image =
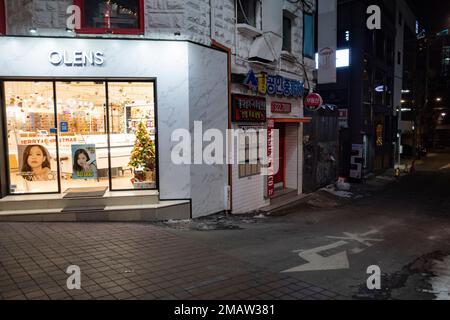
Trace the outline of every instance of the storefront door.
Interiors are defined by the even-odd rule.
[[[59,81],[4,81],[4,106],[6,111],[8,146],[8,166],[10,186],[10,194],[53,193],[65,192],[69,189],[104,187],[111,190],[156,189],[157,185],[156,180],[156,125],[154,95],[154,82]]]

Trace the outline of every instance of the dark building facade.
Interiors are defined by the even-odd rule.
[[[419,124],[418,137],[418,143],[425,146],[438,148],[450,146],[450,107],[450,37],[447,29],[438,33],[430,34],[421,40],[419,46],[419,52],[420,60],[424,62],[418,68],[420,75],[417,80],[419,86],[421,82],[426,84],[420,98],[421,102],[421,108],[417,115],[417,120]]]
[[[396,31],[396,1],[338,1],[337,49],[350,49],[350,66],[337,69],[337,83],[333,84],[319,85],[317,89],[326,103],[335,105],[340,109],[348,109],[348,129],[343,128],[341,134],[341,149],[346,151],[341,156],[341,176],[353,176],[351,172],[356,168],[361,171],[362,176],[370,172],[376,172],[392,167],[395,159],[395,144],[397,133],[396,109],[393,96],[394,84],[394,69],[396,61],[395,43]],[[380,6],[382,14],[382,30],[369,30],[366,23],[369,16],[366,12],[368,7],[375,4]],[[351,158],[352,148],[362,150],[362,166],[351,166]]]

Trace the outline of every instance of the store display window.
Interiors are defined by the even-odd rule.
[[[94,34],[101,33],[124,34],[144,34],[144,0],[75,0],[74,4],[80,7],[82,16],[81,19],[81,29],[75,30],[79,33],[89,33]]]
[[[64,192],[71,188],[106,187],[113,190],[157,189],[156,118],[154,96],[154,82],[52,81],[5,81],[4,85],[8,143],[8,168],[11,194],[48,193]]]

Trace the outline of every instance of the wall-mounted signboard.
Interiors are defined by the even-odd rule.
[[[274,113],[290,113],[292,110],[292,104],[288,103],[280,102],[275,102],[275,101],[271,103],[271,112]]]
[[[246,78],[243,84],[255,92],[257,92],[262,95],[278,96],[288,98],[298,98],[304,96],[304,84],[302,81],[290,79],[279,75],[270,75],[263,72],[257,75],[252,71],[254,70],[249,70]]]
[[[236,95],[232,95],[232,122],[266,122],[266,99],[261,97],[254,96],[240,95],[234,94]]]

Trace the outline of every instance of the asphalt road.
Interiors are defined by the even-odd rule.
[[[369,195],[357,200],[343,201],[323,196],[319,202],[336,201],[341,204],[330,208],[319,208],[306,204],[296,207],[286,215],[255,220],[245,218],[233,219],[238,229],[203,231],[172,229],[177,235],[198,241],[233,257],[277,273],[284,273],[287,269],[290,276],[340,293],[350,298],[365,299],[435,299],[437,295],[436,288],[431,285],[432,270],[438,261],[450,254],[450,153],[432,153],[423,161],[419,161],[416,175],[407,175],[378,189],[371,188],[373,184],[354,186],[359,190],[368,190]],[[367,290],[366,281],[369,276],[367,267],[377,265],[382,273],[380,290]],[[449,259],[440,269],[450,275]],[[447,284],[439,280],[441,294],[448,289]]]

